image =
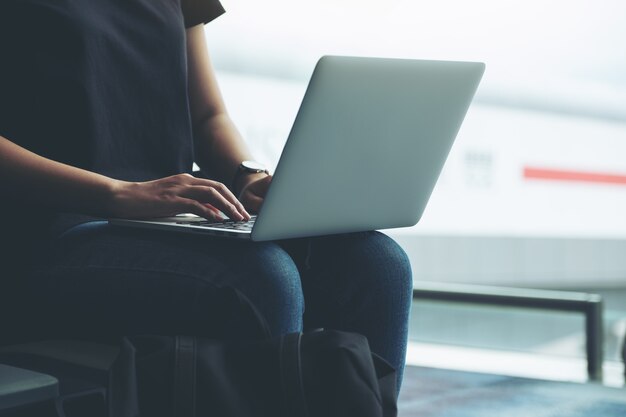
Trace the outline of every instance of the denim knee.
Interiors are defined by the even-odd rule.
[[[369,245],[375,249],[377,256],[372,258],[367,258],[368,268],[377,268],[385,270],[381,274],[385,276],[386,282],[382,283],[389,290],[399,296],[412,298],[412,294],[413,282],[411,264],[408,256],[401,246],[394,240],[382,233],[376,232],[370,238]]]
[[[364,301],[368,300],[373,303],[379,303],[381,307],[386,306],[389,312],[393,311],[397,321],[402,322],[403,328],[408,317],[412,298],[413,279],[410,262],[406,253],[393,239],[379,232],[374,232],[362,243],[363,247],[359,263],[360,267],[359,282],[360,290],[355,290],[361,293]]]
[[[346,241],[334,243],[341,246],[341,259],[336,260],[343,273],[351,276],[348,283],[352,293],[366,294],[372,298],[378,300],[382,298],[393,299],[393,303],[401,302],[405,306],[411,298],[413,282],[410,261],[405,251],[391,238],[380,232],[367,232],[349,236]]]
[[[298,269],[291,257],[279,246],[273,243],[251,243],[241,259],[241,268],[244,272],[243,279],[238,284],[238,289],[248,297],[267,321],[273,335],[302,331],[302,318],[304,310],[304,297]]]

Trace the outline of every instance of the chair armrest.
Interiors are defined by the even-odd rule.
[[[52,376],[11,366],[0,364],[0,411],[12,408],[41,402],[54,399],[59,396],[59,387],[58,380]]]

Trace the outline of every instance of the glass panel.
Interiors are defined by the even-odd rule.
[[[525,352],[564,357],[586,358],[585,343],[585,320],[582,313],[537,310],[424,300],[415,300],[413,305],[409,335],[410,339],[419,342],[465,346],[480,348]],[[621,362],[621,351],[626,335],[626,289],[607,292],[597,292],[603,296],[605,304],[604,326],[605,348],[604,355],[606,361]]]

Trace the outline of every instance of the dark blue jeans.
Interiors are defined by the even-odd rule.
[[[357,332],[366,336],[372,350],[390,362],[397,370],[401,382],[405,360],[412,281],[410,264],[404,251],[390,238],[380,232],[369,232],[260,243],[154,231],[113,227],[104,222],[92,222],[75,227],[64,234],[51,247],[47,259],[34,275],[34,280],[44,297],[57,300],[59,309],[73,311],[71,317],[64,317],[62,321],[75,321],[83,316],[90,317],[89,322],[118,327],[120,334],[165,333],[181,328],[189,330],[189,322],[202,327],[197,317],[203,314],[220,315],[202,304],[208,299],[199,295],[228,285],[237,289],[250,299],[267,321],[274,335],[320,327]]]

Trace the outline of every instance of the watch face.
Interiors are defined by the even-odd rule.
[[[262,172],[266,170],[266,167],[262,164],[255,161],[243,161],[241,164],[244,169],[251,171]]]

